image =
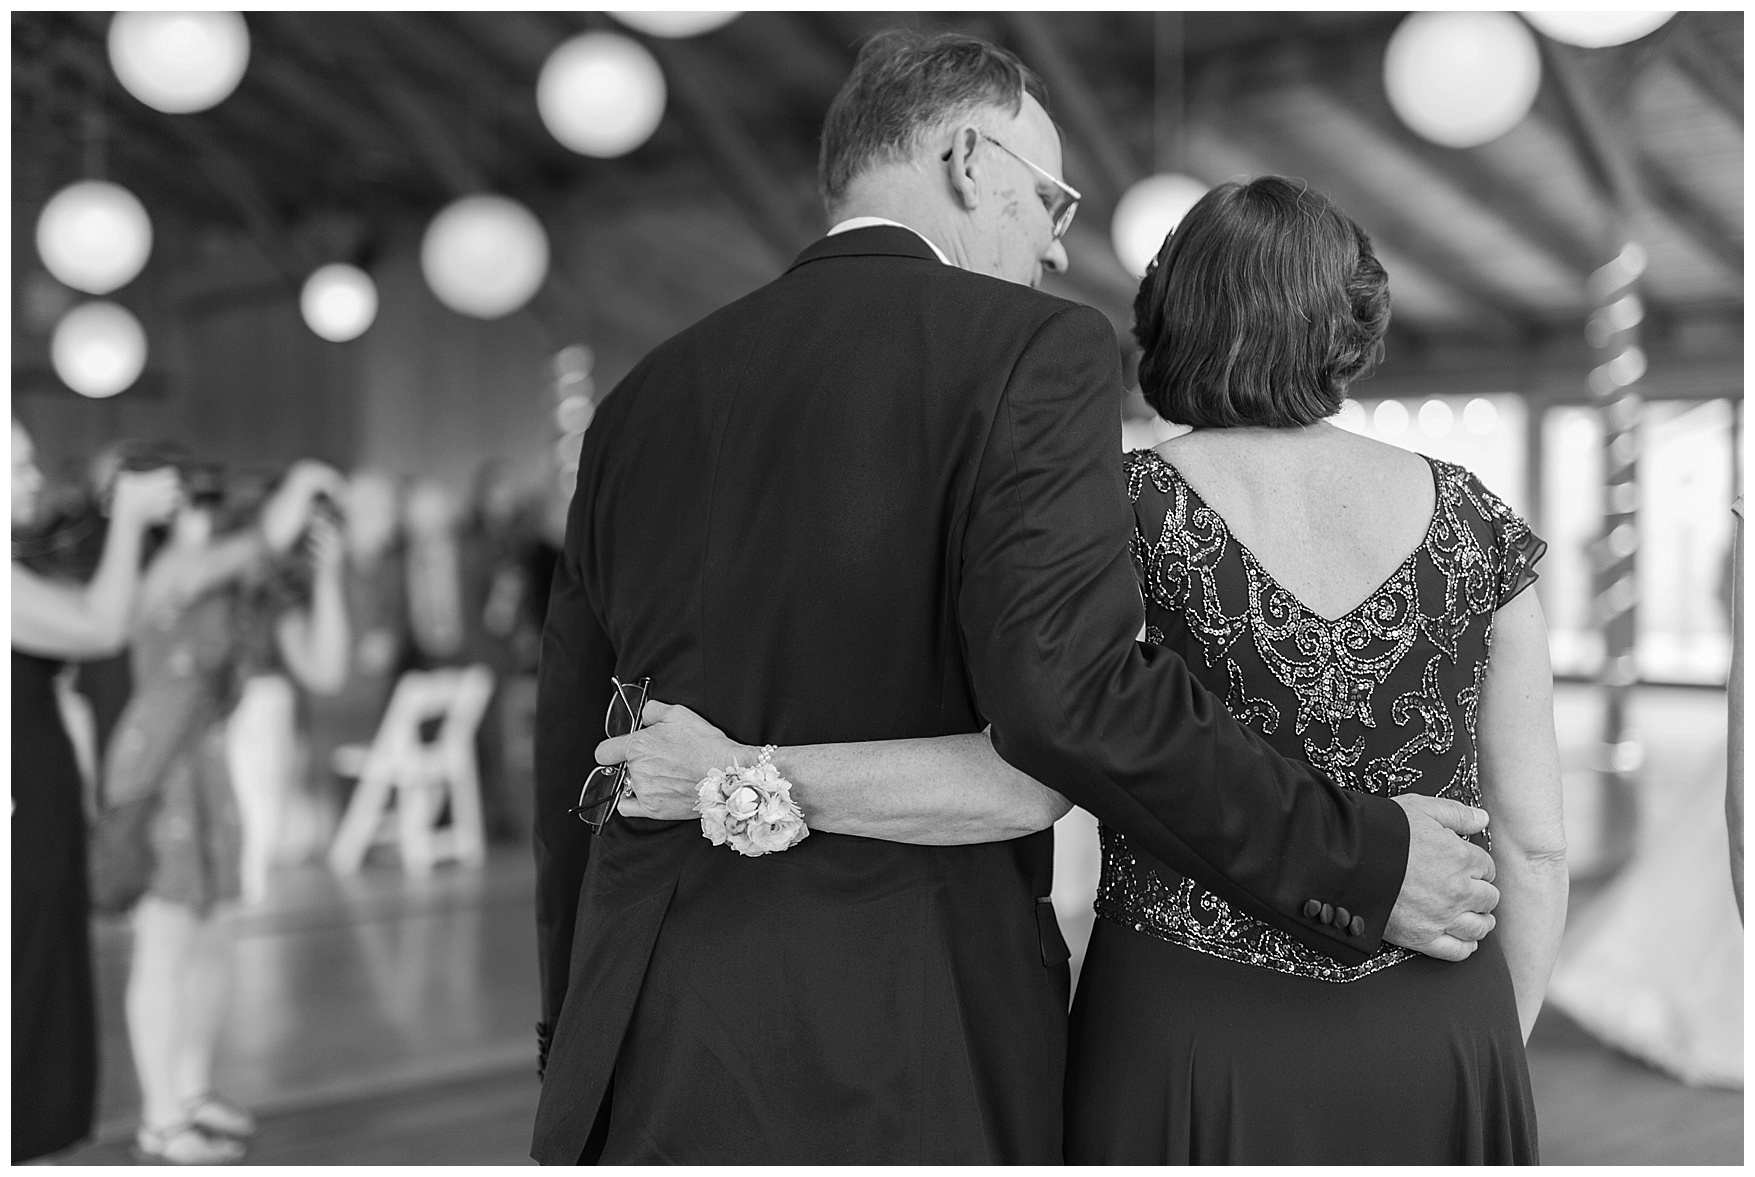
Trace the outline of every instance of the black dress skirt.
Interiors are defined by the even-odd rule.
[[[1073,1164],[1532,1164],[1537,1162],[1536,1121],[1510,977],[1494,937],[1461,964],[1418,957],[1342,985],[1213,957],[1100,918],[1096,923],[1073,1008],[1068,1078],[1067,1161]]]
[[[1067,1095],[1067,1160],[1074,1163],[1536,1163],[1536,1124],[1516,1004],[1505,957],[1492,936],[1464,963],[1441,962],[1384,945],[1359,965],[1341,965],[1134,851],[1124,835],[1105,830],[1097,920],[1072,1014]],[[1173,465],[1151,450],[1125,460],[1149,641],[1177,652],[1230,711],[1286,756],[1306,759],[1346,788],[1383,795],[1417,791],[1482,804],[1474,727],[1498,609],[1530,585],[1543,545],[1501,501],[1462,467],[1430,461],[1436,499],[1427,534],[1399,568],[1352,611],[1336,619],[1315,613],[1273,577]]]
[[[13,650],[12,661],[12,1035],[12,1161],[17,1163],[65,1149],[90,1135],[95,1112],[97,1053],[88,900],[85,823],[79,770],[55,700],[53,682],[59,663]]]

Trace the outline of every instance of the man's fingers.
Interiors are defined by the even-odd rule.
[[[595,758],[598,764],[606,766],[622,763],[629,758],[628,747],[631,736],[619,736],[606,739],[598,744],[595,751]]]
[[[1469,864],[1469,877],[1491,883],[1496,877],[1496,864],[1488,852],[1471,843],[1464,843]]]
[[[1448,798],[1426,797],[1417,803],[1419,809],[1435,821],[1463,837],[1468,837],[1484,831],[1488,827],[1489,817],[1485,811]]]
[[[1467,907],[1468,911],[1481,914],[1490,913],[1496,908],[1500,898],[1499,889],[1491,883],[1483,880],[1475,880],[1470,886]]]
[[[1496,924],[1496,919],[1493,915],[1465,912],[1446,929],[1446,935],[1462,941],[1478,941],[1486,936]]]
[[[1478,941],[1464,941],[1449,935],[1440,935],[1439,937],[1413,950],[1437,959],[1453,962],[1459,962],[1468,958],[1478,947]]]

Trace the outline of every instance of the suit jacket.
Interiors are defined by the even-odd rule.
[[[749,860],[706,842],[696,824],[614,818],[599,839],[567,812],[592,764],[613,674],[652,677],[654,697],[691,706],[741,742],[790,745],[991,731],[1003,757],[1130,836],[1145,853],[1342,961],[1359,961],[1377,945],[1406,868],[1407,823],[1391,801],[1343,791],[1240,726],[1173,653],[1135,642],[1143,620],[1119,450],[1120,357],[1108,321],[1094,309],[940,263],[912,232],[876,226],[818,240],[783,276],[655,349],[606,399],[585,439],[563,555],[555,574],[540,666],[536,839],[543,1020],[554,1031],[532,1153],[540,1161],[570,1161],[609,1142],[605,1160],[1059,1162],[1067,953],[1049,907],[1052,831],[996,844],[929,848],[817,832],[787,852]],[[1312,897],[1363,915],[1367,931],[1354,937],[1303,914]]]

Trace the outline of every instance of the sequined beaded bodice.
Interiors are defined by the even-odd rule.
[[[1496,609],[1536,579],[1532,568],[1545,546],[1509,508],[1464,468],[1430,459],[1436,491],[1434,514],[1422,542],[1382,584],[1348,614],[1333,620],[1316,615],[1273,579],[1168,460],[1147,449],[1126,456],[1126,478],[1136,517],[1134,552],[1146,607],[1147,641],[1176,650],[1237,719],[1256,730],[1286,756],[1305,759],[1344,787],[1385,795],[1414,791],[1480,804],[1474,728]],[[1360,966],[1343,966],[1136,853],[1123,835],[1105,827],[1097,914],[1197,951],[1274,970],[1336,982],[1352,980],[1412,957],[1406,950],[1386,945]]]

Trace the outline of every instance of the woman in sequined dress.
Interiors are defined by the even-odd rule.
[[[1288,756],[1307,759],[1348,789],[1443,796],[1486,809],[1500,902],[1474,952],[1455,964],[1386,944],[1362,965],[1341,966],[1166,868],[1105,829],[1096,922],[1073,1008],[1067,1077],[1066,1158],[1070,1163],[1535,1163],[1538,1139],[1523,1045],[1538,1013],[1564,922],[1567,881],[1546,635],[1532,584],[1543,542],[1469,471],[1354,435],[1327,423],[1381,352],[1389,311],[1387,280],[1362,230],[1301,183],[1267,177],[1213,189],[1164,244],[1135,301],[1143,393],[1163,417],[1194,431],[1124,459],[1149,643],[1175,650],[1231,712]],[[701,740],[701,718],[658,705],[653,726],[627,743],[637,783],[643,762],[709,766],[754,758],[755,749]],[[846,745],[847,765],[873,787],[904,788],[921,758],[881,745]],[[1311,917],[1358,935],[1359,916],[1312,896]],[[962,772],[978,781],[997,756],[964,743]]]

